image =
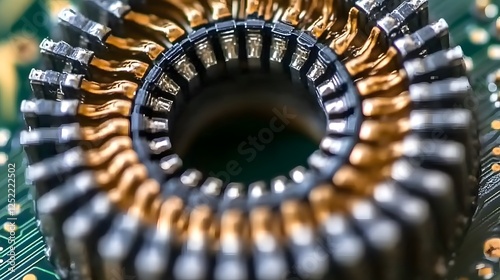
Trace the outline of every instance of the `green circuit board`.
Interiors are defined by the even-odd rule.
[[[39,233],[30,198],[29,189],[24,180],[24,170],[26,166],[18,139],[18,135],[23,126],[22,116],[18,112],[19,105],[22,99],[30,97],[31,92],[29,84],[25,81],[30,70],[37,65],[39,55],[38,45],[41,39],[49,35],[51,12],[48,2],[29,0],[6,0],[0,2],[0,58],[1,62],[0,79],[0,162],[2,178],[0,185],[2,189],[1,213],[2,233],[0,237],[0,279],[58,279],[46,257],[43,239]],[[13,167],[10,171],[14,172],[8,185],[7,180],[8,166]],[[64,1],[56,0],[51,4],[60,4]],[[9,202],[14,202],[14,207],[8,208]]]
[[[27,77],[31,68],[37,65],[38,51],[38,43],[49,34],[49,30],[57,10],[70,4],[67,0],[1,0],[0,5],[0,183],[2,191],[0,205],[1,226],[0,231],[0,280],[47,280],[58,279],[46,255],[43,238],[39,232],[30,195],[29,185],[25,184],[24,171],[26,164],[18,139],[19,132],[23,127],[23,120],[18,110],[21,100],[29,98],[31,93]],[[472,105],[477,109],[480,128],[482,151],[482,173],[476,213],[462,245],[457,254],[450,279],[497,279],[495,278],[479,278],[478,271],[483,265],[492,265],[496,276],[500,275],[500,265],[483,257],[484,242],[493,237],[500,237],[500,152],[494,148],[500,147],[499,138],[500,125],[495,121],[500,120],[498,109],[500,105],[499,90],[495,81],[495,72],[500,69],[500,23],[497,27],[497,19],[500,15],[500,0],[493,1],[482,13],[476,10],[474,0],[429,0],[432,20],[444,18],[450,26],[452,40],[455,45],[460,45],[467,56],[467,64],[471,81],[476,89],[477,101]]]

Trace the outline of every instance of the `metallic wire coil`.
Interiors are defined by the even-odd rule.
[[[304,279],[439,279],[446,276],[446,265],[470,216],[478,169],[478,144],[474,113],[466,107],[472,96],[460,47],[450,47],[446,21],[429,22],[426,0],[236,1],[207,1],[83,0],[80,13],[66,8],[58,15],[63,41],[44,40],[40,46],[47,70],[34,69],[29,76],[35,98],[21,103],[28,129],[20,136],[30,164],[26,176],[33,184],[38,216],[52,260],[62,279],[183,279],[283,279],[294,276]],[[261,71],[272,75],[280,73],[317,100],[317,111],[326,117],[325,135],[306,166],[293,169],[288,177],[278,177],[268,184],[256,181],[248,186],[235,182],[226,182],[185,166],[171,138],[179,114],[209,82],[229,76]]]

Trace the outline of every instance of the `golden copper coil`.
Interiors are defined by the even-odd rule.
[[[393,142],[388,145],[380,146],[375,146],[367,144],[362,143],[358,143],[353,149],[350,155],[349,159],[350,163],[354,166],[367,168],[375,166],[382,166],[388,163],[392,162],[403,155],[402,142]]]
[[[90,102],[93,98],[102,99],[106,99],[123,98],[131,100],[135,97],[136,92],[138,88],[138,84],[130,81],[124,80],[120,80],[110,83],[99,83],[91,81],[84,79],[79,87],[85,92],[85,99]]]
[[[312,217],[309,205],[303,202],[294,200],[289,200],[282,203],[280,207],[281,212],[283,221],[283,229],[285,234],[290,237],[305,228],[312,228],[314,225],[314,221]]]
[[[105,140],[113,136],[124,136],[129,135],[130,124],[128,119],[120,118],[111,119],[104,122],[96,127],[82,127],[81,130],[82,140],[90,142],[94,142],[101,141]]]
[[[240,210],[236,209],[232,209],[224,212],[220,218],[220,245],[222,250],[226,249],[227,246],[227,251],[232,251],[236,250],[240,252],[244,251],[246,248],[249,236],[249,231],[247,218],[245,214]]]
[[[304,15],[302,17],[299,27],[302,28],[308,25],[316,19],[321,16],[323,12],[324,4],[325,0],[309,0],[307,1],[306,2],[306,6]],[[333,9],[333,6],[329,8]]]
[[[268,21],[272,20],[273,17],[275,12],[274,10],[274,6],[275,4],[278,5],[279,3],[278,1],[274,0],[267,0],[265,5],[263,5],[259,11],[259,14],[263,16],[264,20]]]
[[[162,203],[159,211],[159,215],[156,226],[159,231],[169,236],[173,234],[175,239],[183,236],[187,226],[188,216],[184,208],[184,204],[182,200],[178,197],[173,197],[166,198]]]
[[[189,222],[186,235],[186,239],[189,244],[189,240],[196,240],[196,242],[202,242],[208,246],[213,243],[213,236],[215,223],[213,214],[211,209],[205,205],[194,207],[194,209],[191,212],[189,218]]]
[[[395,69],[399,68],[398,53],[397,49],[391,46],[387,51],[380,59],[375,62],[372,70],[371,71],[370,75],[374,75],[387,74],[391,72]]]
[[[139,59],[140,54],[145,55],[149,58],[149,62],[153,61],[166,49],[155,42],[147,40],[137,40],[130,38],[121,38],[111,35],[106,38],[106,44],[115,47],[121,51],[125,51],[127,56]]]
[[[231,17],[230,5],[228,4],[226,0],[208,0],[208,3],[211,8],[212,14],[212,19],[215,20],[219,20]]]
[[[221,248],[241,242],[243,246],[249,236],[256,244],[272,238],[276,242],[281,242],[285,233],[289,238],[304,230],[314,231],[316,221],[322,221],[335,212],[344,213],[350,209],[356,195],[369,195],[376,184],[388,176],[392,162],[402,154],[400,141],[410,128],[408,118],[394,121],[376,119],[407,110],[410,102],[404,71],[393,71],[389,74],[372,76],[358,81],[357,86],[363,98],[363,114],[373,119],[365,120],[360,130],[360,139],[365,142],[355,146],[349,159],[351,165],[344,166],[332,177],[332,184],[319,185],[309,193],[310,206],[303,201],[284,201],[280,207],[281,215],[266,207],[252,208],[247,219],[244,212],[235,209],[226,211],[217,219],[208,206],[202,205],[188,212],[182,200],[177,197],[161,198],[159,183],[149,177],[148,172],[133,149],[131,141],[128,137],[130,127],[127,119],[109,119],[97,127],[91,126],[81,128],[84,139],[90,142],[103,142],[101,146],[86,151],[86,162],[95,170],[97,183],[107,191],[112,201],[120,208],[148,223],[155,223],[158,231],[181,241],[201,241],[208,246],[216,244],[215,239],[219,237]],[[294,26],[309,25],[308,29],[318,38],[338,32],[332,29],[337,22],[335,13],[336,0],[293,0],[286,6],[284,1],[266,0],[234,1],[230,4],[224,0],[208,0],[205,4],[213,20],[228,18],[237,11],[238,17],[254,16],[270,20],[278,14],[277,10],[282,9],[281,21]],[[89,102],[103,97],[110,99],[96,104],[82,104],[79,108],[79,115],[92,119],[102,120],[109,116],[128,116],[138,87],[136,83],[124,80],[108,84],[84,80],[81,86]],[[375,66],[382,67],[392,54],[391,49],[384,54],[379,47],[380,30],[375,27],[365,42],[353,56],[346,59],[346,68],[354,76],[373,71]],[[157,16],[131,12],[125,16],[125,20],[131,21],[149,30],[164,34],[169,42],[175,42],[184,35],[185,31],[172,22]],[[352,8],[343,29],[329,45],[340,57],[346,55],[354,46],[355,39],[366,35],[358,31],[359,10]],[[165,48],[151,41],[140,41],[109,36],[105,43],[129,52],[132,57],[137,54],[146,54],[150,60],[156,59]],[[148,64],[137,60],[113,61],[94,59],[90,64],[97,69],[115,74],[123,72],[133,74],[136,79],[142,79],[148,68]],[[193,29],[208,22],[203,6],[196,2],[165,1],[183,12]],[[238,3],[237,9],[230,9],[234,3]]]
[[[119,176],[129,167],[139,162],[139,158],[133,149],[123,151],[117,155],[107,164],[107,168],[101,169],[96,170],[95,178],[99,186],[106,190],[112,189],[115,185],[114,184]]]
[[[248,0],[246,4],[246,8],[245,13],[246,11],[246,17],[249,17],[258,15],[261,7],[265,1],[263,0]],[[243,17],[245,17],[244,15]]]
[[[494,267],[483,264],[478,264],[477,266],[476,264],[477,276],[482,278],[483,279],[491,279],[494,277],[495,273]]]
[[[114,75],[119,75],[123,73],[127,73],[133,75],[135,79],[139,80],[143,78],[149,67],[149,64],[136,60],[112,61],[106,60],[95,57],[91,60],[90,65],[94,67],[98,70]]]
[[[119,136],[110,139],[100,147],[86,151],[84,155],[87,166],[94,170],[96,181],[99,186],[107,190],[111,200],[118,206],[125,211],[137,200],[134,212],[140,218],[147,217],[150,221],[152,218],[151,211],[144,210],[144,206],[151,207],[149,203],[145,204],[140,200],[149,193],[144,191],[151,188],[151,186],[142,187],[143,193],[139,193],[135,191],[138,185],[140,188],[142,182],[148,178],[148,174],[144,165],[140,163],[136,153],[132,149],[131,138],[124,136]],[[154,194],[155,198],[159,192],[159,185],[158,192]]]
[[[327,219],[332,213],[344,213],[347,211],[350,201],[348,196],[335,190],[333,185],[327,184],[323,184],[312,189],[309,195],[309,200],[315,220],[320,223]]]
[[[87,165],[94,168],[102,167],[104,164],[108,163],[111,159],[124,150],[132,149],[132,139],[128,136],[118,136],[111,138],[107,141],[101,146],[97,148],[92,149],[85,152],[85,160]]]
[[[384,179],[389,178],[391,171],[392,167],[392,163],[382,166],[373,166],[367,169],[361,169],[348,165],[343,166],[337,171],[333,177],[332,182],[336,187],[342,190],[349,191],[353,193],[358,195],[365,196],[371,195],[375,186]]]
[[[360,135],[360,140],[374,143],[378,143],[382,145],[391,142],[401,140],[410,130],[410,123],[408,118],[403,118],[403,119],[383,121],[379,120],[366,120],[361,124]]]
[[[159,194],[159,186],[157,182],[151,179],[145,182],[148,178],[148,173],[146,168],[139,160],[132,146],[132,140],[128,137],[129,123],[128,119],[111,119],[103,123],[97,127],[83,127],[81,131],[83,139],[92,142],[105,140],[114,135],[124,135],[112,137],[101,145],[95,144],[99,147],[88,150],[84,154],[87,166],[91,167],[96,173],[96,180],[100,186],[107,190],[111,200],[119,207],[126,211],[133,205],[135,205],[132,211],[137,217],[151,221],[155,220],[160,203],[156,200]]]
[[[399,95],[392,97],[375,97],[366,99],[362,101],[362,105],[363,115],[367,117],[380,117],[387,116],[400,113],[403,111],[409,113],[411,102],[411,98],[408,92],[406,91]]]
[[[241,19],[245,18],[247,5],[245,0],[232,0],[232,14],[233,18],[237,19]]]
[[[133,199],[133,202],[129,209],[129,213],[148,223],[153,224],[157,221],[162,201],[159,197],[161,189],[159,184],[156,180],[152,179],[147,179],[140,185],[138,187]]]
[[[289,5],[286,9],[284,13],[281,18],[281,21],[296,27],[298,25],[305,14],[305,13],[302,8],[303,6],[303,0],[291,0]]]
[[[126,168],[122,175],[118,179],[116,183],[112,189],[107,192],[110,198],[116,205],[122,209],[128,209],[132,205],[137,189],[148,177],[148,172],[145,166],[141,163],[137,163],[127,168]]]
[[[325,32],[330,32],[336,21],[334,13],[334,0],[323,0],[323,6],[321,10],[321,15],[307,27],[307,30],[311,32],[316,38],[322,37]]]
[[[100,120],[112,117],[129,117],[132,106],[132,102],[127,100],[114,99],[100,105],[86,104],[79,104],[78,109],[78,115],[84,117],[85,119]]]
[[[187,19],[189,23],[191,28],[196,28],[203,25],[207,24],[208,20],[205,15],[205,11],[202,5],[197,1],[185,1],[165,0],[161,0],[175,7],[183,13]]]
[[[351,8],[348,17],[347,22],[341,34],[331,42],[330,47],[332,49],[338,54],[336,55],[343,56],[352,44],[354,40],[358,34],[358,21],[359,11],[355,8]]]
[[[378,62],[377,59],[380,55],[380,49],[378,48],[381,31],[379,28],[375,27],[372,30],[368,38],[365,43],[361,48],[354,56],[357,56],[349,60],[345,64],[346,68],[353,78],[357,77],[373,69],[374,65]]]
[[[377,96],[381,95],[386,96],[395,96],[408,89],[409,85],[408,84],[406,72],[403,70],[398,70],[400,71],[395,71],[389,74],[385,74],[373,76],[369,76],[357,82],[356,85],[362,97]]]
[[[246,236],[247,231],[246,218],[243,212],[237,209],[232,209],[223,213],[221,217],[221,229],[220,234],[221,238],[235,238],[237,239],[243,236]]]
[[[276,215],[273,210],[267,207],[258,207],[251,210],[249,215],[249,219],[251,231],[251,235],[254,243],[260,243],[259,240],[266,240],[270,237],[274,238],[276,242],[280,242],[282,238],[282,234],[280,226],[280,221]]]
[[[78,113],[83,140],[89,142],[84,155],[87,166],[94,171],[97,184],[108,194],[110,199],[124,212],[156,227],[159,233],[189,248],[226,250],[236,254],[252,245],[271,250],[274,244],[277,248],[291,239],[313,237],[318,225],[334,214],[346,215],[358,200],[369,199],[376,185],[390,177],[393,162],[403,156],[402,141],[410,130],[409,116],[411,103],[408,78],[399,61],[398,52],[394,47],[387,48],[381,41],[381,30],[375,26],[368,35],[360,27],[360,11],[352,7],[347,14],[339,9],[340,5],[347,2],[342,0],[256,0],[209,0],[200,2],[191,0],[151,0],[143,13],[132,11],[124,16],[124,20],[139,26],[139,34],[133,33],[129,36],[141,36],[144,32],[146,40],[108,36],[105,43],[112,47],[109,56],[93,59],[90,64],[96,70],[106,72],[104,76],[118,76],[120,80],[112,83],[84,80],[81,85],[85,103],[78,106]],[[232,16],[237,19],[248,17],[263,19],[267,21],[280,20],[301,30],[306,29],[322,43],[329,45],[342,61],[361,95],[364,119],[359,130],[359,141],[352,150],[346,163],[327,182],[313,188],[308,195],[308,202],[295,200],[283,201],[278,210],[263,206],[250,209],[248,215],[242,209],[232,209],[216,214],[209,206],[203,205],[191,209],[178,197],[162,197],[160,183],[150,177],[147,169],[133,148],[128,117],[139,85],[120,75],[126,74],[139,81],[144,78],[150,63],[158,59],[165,50],[193,30],[210,22],[228,19]],[[180,86],[163,81],[161,86],[176,87],[175,93],[180,92]],[[117,51],[125,53],[126,60],[121,61]],[[159,11],[153,11],[157,7],[164,7]]]
[[[133,11],[129,11],[124,17],[124,19],[137,24],[145,29],[162,34],[170,43],[177,41],[180,37],[184,36],[185,32],[183,29],[171,21],[169,20],[163,19],[151,14],[149,15],[144,14]]]

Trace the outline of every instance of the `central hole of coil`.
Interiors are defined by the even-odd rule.
[[[203,85],[190,101],[178,107],[171,131],[172,148],[182,159],[186,168],[196,168],[207,176],[219,178],[226,183],[237,182],[248,184],[258,181],[269,181],[277,176],[286,175],[297,166],[306,166],[309,155],[316,150],[326,131],[327,118],[315,94],[311,94],[302,84],[291,82],[289,77],[282,73],[259,73],[251,72],[229,77]]]

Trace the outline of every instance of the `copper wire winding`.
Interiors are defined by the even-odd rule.
[[[106,83],[85,78],[79,87],[84,100],[78,107],[77,116],[81,123],[80,133],[84,142],[90,143],[85,150],[85,165],[94,172],[95,181],[112,202],[125,213],[137,218],[180,245],[208,251],[228,250],[235,254],[251,250],[251,246],[278,246],[299,237],[312,236],[331,214],[349,215],[357,202],[372,198],[377,186],[392,176],[394,163],[404,155],[403,141],[411,131],[410,118],[412,100],[409,91],[410,82],[396,48],[388,45],[379,27],[373,27],[368,34],[362,30],[362,12],[355,7],[343,11],[341,0],[233,0],[181,1],[165,0],[163,2],[181,11],[185,23],[179,23],[164,16],[164,12],[155,12],[153,3],[148,3],[151,14],[129,11],[123,18],[124,22],[138,27],[144,38],[108,36],[105,41],[110,47],[108,57],[93,58],[90,64],[95,72],[99,72],[114,82]],[[317,39],[324,40],[342,61],[355,84],[361,98],[363,119],[356,144],[344,165],[327,182],[313,188],[305,201],[293,200],[282,201],[278,211],[264,205],[250,209],[249,214],[234,208],[221,213],[215,212],[206,204],[188,208],[180,197],[162,197],[160,184],[150,176],[149,171],[139,158],[131,143],[129,117],[133,108],[133,102],[141,82],[155,59],[191,31],[211,22],[231,18],[239,19],[254,18],[279,21],[310,33]],[[158,86],[177,94],[179,87],[168,76]],[[112,59],[118,51],[126,53],[125,59],[120,61]],[[188,74],[195,66],[183,64],[177,66]],[[134,77],[126,80],[121,74],[130,74]]]
[[[280,3],[284,11],[280,20],[293,26],[301,26],[307,17],[310,22],[307,28],[315,37],[329,36],[333,38],[329,46],[340,56],[345,56],[345,65],[352,76],[358,77],[357,86],[363,99],[363,112],[368,119],[363,123],[360,136],[361,142],[354,148],[348,165],[341,168],[332,179],[331,185],[318,187],[310,195],[311,209],[317,219],[324,219],[325,215],[341,210],[346,211],[345,206],[335,206],[346,197],[368,196],[376,184],[388,176],[391,163],[401,156],[401,141],[409,129],[407,117],[409,102],[404,71],[390,65],[386,61],[393,57],[393,49],[381,49],[380,30],[375,26],[367,37],[359,31],[358,21],[359,11],[353,7],[349,12],[344,26],[334,30],[336,20],[343,20],[334,8],[339,5],[328,1],[314,1],[294,0],[288,4]],[[117,81],[108,85],[85,80],[81,87],[87,94],[106,96],[111,100],[101,105],[82,105],[79,110],[81,115],[102,121],[98,128],[82,128],[86,140],[93,141],[113,137],[101,147],[88,151],[88,163],[96,168],[96,179],[109,193],[110,197],[126,212],[150,223],[156,223],[159,230],[166,231],[185,237],[187,242],[193,238],[200,238],[214,227],[220,227],[211,238],[232,239],[246,235],[246,223],[250,222],[253,239],[255,243],[264,235],[274,236],[275,240],[281,240],[281,235],[286,234],[291,238],[295,227],[312,227],[315,223],[307,213],[309,205],[291,201],[284,203],[282,207],[284,230],[273,228],[271,220],[274,215],[270,209],[261,208],[252,210],[249,222],[236,222],[243,218],[242,213],[228,213],[223,215],[220,223],[216,223],[206,208],[195,209],[191,214],[184,213],[183,204],[178,198],[169,198],[164,202],[160,197],[160,188],[157,182],[148,178],[147,172],[124,137],[129,132],[125,121],[106,120],[105,116],[112,114],[124,116],[130,109],[129,101],[112,100],[118,95],[132,100],[138,86],[130,81]],[[169,42],[174,42],[185,33],[179,26],[157,17],[131,12],[124,19],[165,35]],[[145,63],[128,61],[118,63],[95,60],[93,65],[110,73],[121,71],[132,72],[140,80],[147,68]],[[156,46],[147,41],[138,42],[112,37],[107,43],[134,51],[145,52],[153,60],[165,46]],[[168,2],[182,10],[193,28],[207,23],[198,3]],[[244,9],[247,16],[257,15],[268,19],[276,2],[260,0],[247,1],[246,7],[238,7]],[[216,20],[231,16],[230,6],[224,1],[207,1],[212,12],[211,19]],[[360,36],[366,38],[360,46],[355,39]],[[377,74],[383,67],[388,74]],[[310,21],[310,14],[315,14],[317,18]],[[294,209],[305,209],[300,214]],[[399,118],[390,118],[394,114]]]

